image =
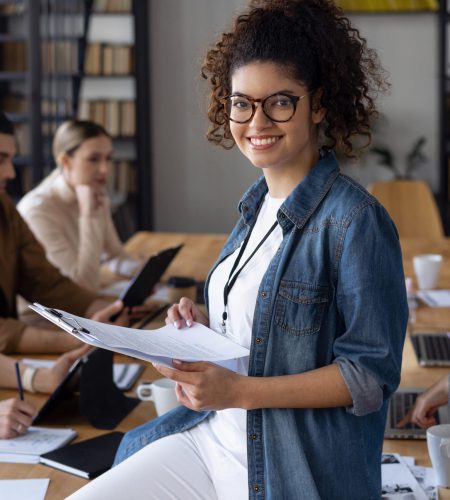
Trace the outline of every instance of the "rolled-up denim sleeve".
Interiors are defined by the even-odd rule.
[[[339,317],[343,327],[333,346],[335,359],[353,400],[353,405],[346,409],[351,413],[362,416],[378,410],[386,399],[397,389],[400,379],[402,352],[406,329],[408,314],[402,259],[398,235],[394,225],[384,208],[374,203],[355,212],[348,223],[338,254],[336,267],[337,279],[336,295]]]

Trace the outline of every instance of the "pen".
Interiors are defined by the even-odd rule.
[[[19,366],[19,362],[16,361],[15,364],[16,373],[18,389],[20,400],[24,400],[24,397],[22,384]]]

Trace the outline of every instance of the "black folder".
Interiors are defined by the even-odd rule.
[[[91,479],[97,477],[111,468],[114,460],[115,454],[123,436],[123,432],[111,432],[81,442],[66,446],[40,456],[41,463],[52,467],[87,479]]]

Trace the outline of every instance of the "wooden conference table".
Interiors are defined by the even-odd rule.
[[[184,242],[184,246],[163,277],[163,282],[170,276],[191,276],[198,280],[204,280],[225,241],[226,236],[210,234],[154,233],[141,232],[132,237],[126,244],[127,251],[133,254],[149,254]],[[0,463],[0,479],[42,478],[47,477],[51,478],[46,500],[60,500],[86,484],[87,480],[41,465]],[[413,255],[424,253],[442,253],[444,260],[438,286],[442,288],[450,288],[450,238],[434,242],[415,240],[402,240],[405,275],[413,277],[411,260]],[[446,374],[448,370],[444,368],[421,368],[416,362],[410,341],[407,337],[404,350],[401,385],[407,387],[427,387]],[[424,330],[450,330],[450,309],[431,309],[420,306],[416,314],[416,322],[411,329]],[[384,440],[384,452],[414,456],[418,465],[430,466],[425,441],[401,440]],[[151,402],[141,402],[115,429],[125,432],[156,416]],[[67,420],[54,424],[58,426],[67,426],[76,429],[78,433],[77,440],[83,440],[107,432],[95,429],[80,417],[68,416]],[[161,376],[148,364],[141,379],[152,380]],[[26,396],[38,407],[45,401],[45,396],[32,394]],[[0,399],[15,397],[16,391],[0,390]],[[450,499],[450,490],[441,490],[439,498]],[[149,326],[154,328],[162,325],[163,316]],[[118,356],[119,361],[133,361],[129,358]]]

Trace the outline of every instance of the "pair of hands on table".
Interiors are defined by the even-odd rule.
[[[184,362],[173,360],[174,369],[159,365],[153,365],[162,375],[175,381],[178,401],[183,405],[195,411],[206,410],[217,410],[234,407],[239,407],[239,382],[245,378],[225,368],[206,362]],[[196,322],[209,326],[208,319],[194,302],[187,298],[182,298],[178,304],[174,304],[167,312],[166,324],[173,324],[177,329],[185,326],[190,327]]]

